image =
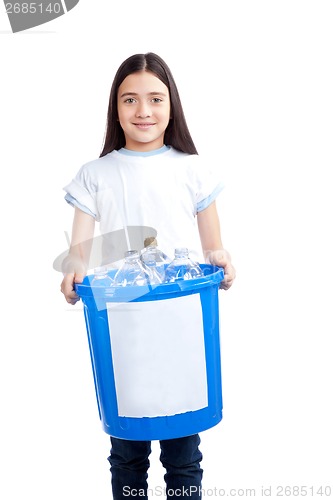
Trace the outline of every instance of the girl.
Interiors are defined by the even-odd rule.
[[[187,247],[195,260],[223,267],[225,276],[220,288],[229,289],[235,277],[235,271],[228,252],[223,248],[215,200],[222,187],[206,166],[201,163],[187,126],[176,85],[169,68],[160,57],[152,53],[134,55],[125,60],[118,69],[111,88],[104,145],[99,158],[82,166],[75,178],[65,189],[67,201],[75,207],[70,254],[70,269],[67,262],[61,289],[68,303],[75,304],[79,299],[74,290],[74,284],[82,282],[89,262],[90,245],[94,232],[95,220],[99,222],[102,235],[121,229],[125,225],[149,226],[156,229],[159,247],[171,257],[176,247]],[[200,498],[202,471],[200,464],[202,457],[199,448],[200,439],[197,434],[187,437],[160,441],[161,454],[160,459],[166,471],[165,477],[167,496]],[[111,467],[113,496],[115,500],[139,494],[147,499],[147,482],[151,445],[150,441],[130,441],[111,437],[111,453],[109,459]]]

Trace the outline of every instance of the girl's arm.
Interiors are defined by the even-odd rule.
[[[92,243],[94,234],[95,219],[91,216],[77,208],[75,208],[75,212],[73,222],[71,244],[68,257],[65,260],[63,264],[64,277],[61,286],[61,290],[64,295],[67,302],[73,305],[80,299],[74,290],[74,284],[82,282],[87,271]]]
[[[224,279],[221,284],[220,287],[227,290],[231,287],[236,275],[235,270],[232,264],[230,254],[223,247],[221,238],[219,218],[218,215],[215,201],[208,206],[209,207],[197,213],[197,219],[200,237],[205,260],[207,263],[224,268]]]

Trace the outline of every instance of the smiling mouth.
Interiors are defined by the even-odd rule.
[[[156,124],[154,123],[134,123],[134,125],[138,128],[143,130],[148,129]]]

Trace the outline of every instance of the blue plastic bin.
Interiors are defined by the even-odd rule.
[[[217,425],[222,420],[222,399],[218,293],[219,285],[223,278],[223,269],[208,265],[201,265],[204,275],[200,278],[150,287],[95,287],[90,285],[93,276],[87,276],[81,284],[76,285],[76,290],[83,302],[99,415],[104,431],[114,437],[131,440],[160,440],[189,436]]]

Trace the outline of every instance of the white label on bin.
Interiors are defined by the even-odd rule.
[[[200,294],[197,294],[157,301],[116,303],[107,303],[112,356],[119,416],[136,417],[147,417],[168,416],[198,410],[208,406],[207,382],[203,323]]]

